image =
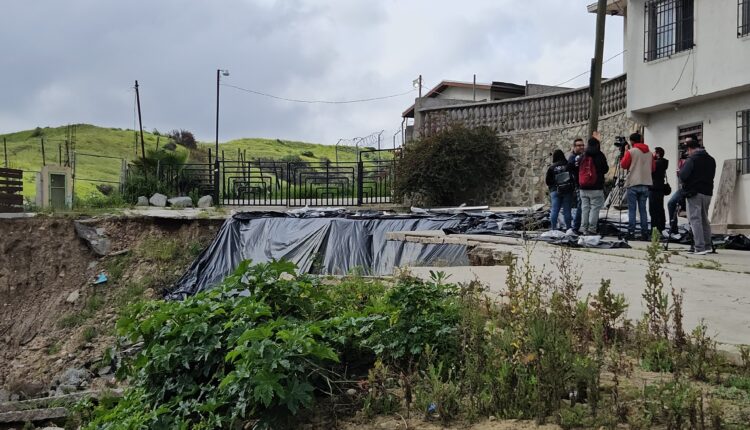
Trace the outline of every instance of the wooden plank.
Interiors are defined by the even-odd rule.
[[[23,190],[22,186],[5,186],[1,184],[0,185],[0,194],[8,194],[21,193]]]
[[[14,186],[18,185],[19,186],[23,184],[23,181],[19,179],[0,179],[0,186],[5,185],[10,185]]]
[[[24,212],[24,211],[23,207],[19,206],[4,206],[0,203],[0,213],[19,213]]]
[[[732,203],[734,199],[735,190],[738,176],[737,165],[737,159],[724,160],[720,181],[718,188],[714,195],[713,209],[710,222],[711,221],[712,233],[719,234],[726,234],[729,216],[732,210]]]
[[[52,407],[54,408],[38,409],[0,413],[0,423],[8,424],[9,423],[17,423],[36,422],[54,419],[64,418],[68,416],[68,410],[63,407]]]
[[[0,194],[0,204],[13,205],[18,205],[23,204],[23,197],[22,195],[18,195]]]
[[[18,178],[22,179],[23,175],[23,170],[13,169],[0,168],[0,177],[13,178]]]

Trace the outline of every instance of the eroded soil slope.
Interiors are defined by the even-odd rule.
[[[37,391],[44,395],[50,390],[56,377],[66,369],[86,369],[94,376],[108,373],[97,366],[105,349],[114,343],[114,324],[118,314],[127,304],[144,297],[155,297],[175,280],[217,232],[222,220],[178,220],[105,218],[89,220],[91,226],[102,228],[112,243],[110,256],[99,258],[76,236],[73,219],[56,217],[37,218],[0,221],[0,387],[10,391]],[[110,281],[101,285],[92,285],[93,278],[102,271],[107,271]]]

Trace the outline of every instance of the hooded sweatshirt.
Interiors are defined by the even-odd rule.
[[[697,149],[687,160],[679,172],[679,179],[683,185],[683,189],[688,197],[694,196],[698,193],[709,196],[713,196],[714,180],[716,169],[716,163],[713,157],[708,154],[705,149]]]
[[[625,187],[640,186],[653,186],[652,174],[655,170],[655,161],[648,146],[643,143],[635,143],[631,149],[625,153],[620,165],[623,169],[629,171],[625,183]]]
[[[604,190],[604,176],[610,170],[605,156],[600,149],[600,142],[594,138],[590,138],[584,153],[584,157],[592,157],[596,168],[597,178],[596,185],[589,187],[580,186],[581,190]]]

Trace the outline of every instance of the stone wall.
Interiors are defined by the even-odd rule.
[[[487,204],[495,206],[527,206],[549,202],[545,178],[546,169],[551,163],[551,154],[556,149],[561,149],[568,155],[571,151],[572,144],[575,138],[580,137],[586,139],[588,124],[584,123],[562,128],[504,134],[499,134],[506,139],[510,154],[513,159],[510,164],[509,173],[505,179],[487,199]],[[619,151],[613,144],[615,136],[627,136],[638,129],[638,125],[627,118],[624,111],[600,119],[599,128],[603,137],[602,148],[611,166],[610,176],[614,175],[614,167]]]

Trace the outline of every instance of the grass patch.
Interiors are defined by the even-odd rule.
[[[90,342],[95,339],[98,335],[98,331],[95,327],[91,326],[89,326],[85,328],[84,329],[81,336],[84,343],[86,343]]]
[[[706,259],[687,265],[687,267],[699,269],[714,270],[722,270],[722,264],[716,260]]]

